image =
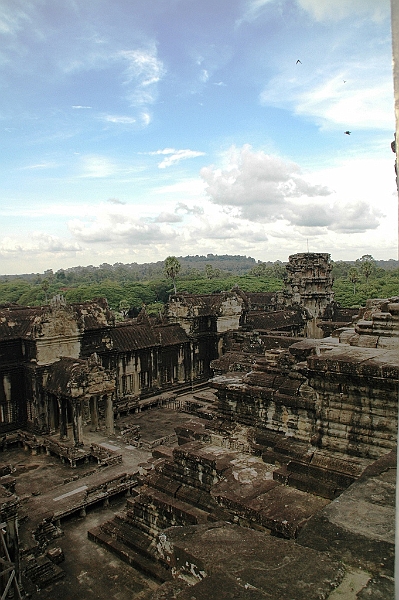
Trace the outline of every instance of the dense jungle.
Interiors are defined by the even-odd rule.
[[[42,273],[0,276],[0,304],[16,303],[22,306],[32,306],[46,304],[54,295],[62,294],[69,303],[86,301],[105,296],[111,308],[122,316],[135,316],[144,304],[149,314],[158,314],[174,289],[174,282],[178,291],[199,294],[227,291],[237,284],[243,291],[278,291],[284,287],[285,263],[257,261],[252,257],[208,254],[204,256],[171,257],[177,262],[177,271],[171,275],[165,266],[168,259],[154,263],[107,264],[72,267],[54,272],[50,269]],[[342,307],[356,307],[364,305],[367,298],[384,298],[399,295],[399,277],[398,260],[379,261],[367,254],[354,261],[332,261],[335,299]]]

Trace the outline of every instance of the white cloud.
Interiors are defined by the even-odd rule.
[[[249,145],[246,145],[238,152],[233,148],[229,166],[224,170],[211,167],[206,167],[201,170],[201,175],[208,185],[206,191],[213,203],[224,206],[238,207],[241,217],[249,220],[271,222],[284,218],[290,205],[287,199],[303,196],[311,197],[328,195],[332,192],[324,186],[310,184],[301,177],[299,166],[275,156],[270,156],[261,151],[255,153]]]
[[[158,167],[162,169],[173,165],[181,161],[186,159],[193,158],[205,155],[205,153],[200,151],[195,151],[188,149],[176,150],[172,148],[164,148],[166,149],[149,152],[150,155],[166,155],[167,157],[158,164]]]
[[[318,21],[338,21],[348,17],[363,16],[368,16],[377,21],[388,16],[390,11],[390,7],[389,0],[334,0],[333,2],[330,0],[296,0],[302,8],[310,13],[312,17]]]
[[[81,250],[81,246],[76,242],[67,241],[52,235],[42,232],[32,232],[32,234],[24,239],[18,239],[14,237],[6,237],[0,240],[0,255],[6,258],[12,256],[22,254],[28,252],[31,254],[52,253],[75,253]]]
[[[95,211],[95,217],[89,217],[85,220],[81,219],[74,219],[69,221],[68,227],[72,235],[80,242],[92,243],[105,242],[122,245],[128,243],[147,245],[169,240],[176,236],[176,232],[168,225],[169,221],[159,221],[163,224],[154,223],[154,219],[148,218],[138,218],[136,207],[126,206],[116,206],[112,207],[105,205],[99,205]]]
[[[245,6],[243,14],[236,22],[236,27],[240,26],[244,22],[252,22],[256,20],[259,16],[263,8],[267,5],[275,1],[276,0],[246,0]]]
[[[116,205],[126,205],[126,202],[124,202],[120,200],[117,198],[110,198],[106,201],[109,203]]]
[[[72,105],[72,109],[92,109],[92,107],[90,106],[74,105]]]
[[[90,156],[86,156],[82,158],[83,174],[80,176],[87,178],[101,178],[108,177],[112,175],[116,172],[116,168],[112,162],[107,158],[103,156],[94,155]]]
[[[175,212],[177,213],[181,212],[186,214],[189,215],[189,214],[198,216],[204,214],[204,208],[199,206],[194,206],[190,208],[187,204],[180,202],[176,205]]]
[[[27,12],[21,8],[18,7],[19,2],[12,3],[12,7],[11,9],[4,4],[3,2],[0,6],[0,33],[8,35],[14,35],[21,29],[26,25],[26,23],[31,21],[31,19]]]
[[[312,64],[294,75],[290,67],[269,82],[260,95],[261,104],[287,108],[296,114],[311,118],[324,127],[341,127],[352,130],[356,128],[394,130],[392,73],[390,64],[381,70],[381,62],[365,55],[364,61],[353,61],[320,70],[314,71]]]
[[[107,122],[118,124],[132,124],[136,123],[136,119],[132,117],[125,116],[107,115],[106,115],[102,118]]]
[[[58,164],[54,162],[42,162],[44,163],[39,163],[22,167],[21,170],[35,170],[50,169],[58,167]]]
[[[320,202],[303,205],[292,206],[286,216],[292,225],[304,227],[309,231],[310,228],[316,228],[320,234],[323,228],[340,233],[363,233],[371,229],[376,229],[380,224],[379,217],[383,216],[381,212],[371,207],[366,202],[358,201],[359,202],[343,205],[335,202],[331,205],[327,205]]]
[[[139,105],[152,104],[155,100],[157,96],[157,83],[162,79],[166,72],[165,68],[162,61],[158,59],[155,43],[147,48],[120,51],[117,55],[127,63],[125,85],[134,85],[134,91],[129,93],[129,99],[133,105]]]
[[[144,126],[148,126],[150,124],[151,120],[151,116],[149,112],[141,112],[140,114],[140,118],[142,123]]]
[[[183,220],[181,216],[180,216],[175,213],[161,212],[154,220],[154,222],[161,223],[177,223],[182,221]]]

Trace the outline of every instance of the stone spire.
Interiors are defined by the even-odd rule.
[[[310,318],[308,323],[306,335],[309,337],[319,338],[323,337],[323,332],[317,325],[316,321],[323,316],[324,311],[333,300],[334,295],[332,289],[333,279],[331,274],[332,268],[329,253],[298,253],[289,257],[289,262],[286,266],[287,272],[284,294],[286,298],[287,305],[299,305],[307,310]]]

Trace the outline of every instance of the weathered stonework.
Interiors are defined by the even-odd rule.
[[[300,253],[289,257],[289,262],[287,265],[287,277],[285,287],[285,295],[288,305],[295,304],[302,306],[308,311],[311,320],[308,322],[306,336],[313,338],[319,338],[324,337],[322,330],[318,327],[317,320],[321,318],[327,308],[333,301],[333,296],[332,287],[333,281],[331,273],[332,267],[330,260],[330,255],[326,253]]]

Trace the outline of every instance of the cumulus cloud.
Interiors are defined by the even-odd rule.
[[[207,185],[206,192],[213,203],[224,206],[238,207],[241,217],[251,220],[257,220],[265,222],[272,222],[279,219],[283,219],[289,207],[288,199],[303,196],[311,197],[328,195],[332,192],[326,187],[319,185],[312,185],[302,178],[299,166],[275,156],[266,155],[263,151],[255,152],[249,145],[245,145],[239,152],[232,151],[230,163],[226,169],[218,169],[211,166],[203,168],[200,173]]]
[[[155,216],[154,222],[161,223],[177,223],[182,221],[183,220],[181,216],[180,216],[175,213],[161,212],[156,218]]]
[[[372,208],[366,202],[360,201],[355,203],[344,205],[337,203],[330,205],[325,205],[313,203],[301,206],[296,206],[291,209],[287,215],[292,224],[301,227],[318,229],[323,228],[339,233],[363,233],[368,230],[377,228],[380,222],[378,218],[382,216],[381,212]]]
[[[43,232],[32,232],[32,234],[22,240],[11,237],[6,237],[0,240],[0,256],[7,257],[14,256],[28,252],[35,255],[43,253],[75,253],[81,250],[81,246],[76,242],[71,242]]]
[[[378,3],[374,0],[334,0],[334,3],[329,0],[297,0],[299,6],[308,12],[316,21],[338,21],[348,17],[352,17],[360,15],[368,16],[377,21],[389,15],[390,9],[389,0],[378,0]]]
[[[339,198],[326,186],[308,182],[301,174],[299,166],[275,156],[266,155],[263,151],[256,152],[248,145],[238,150],[232,148],[229,163],[225,169],[219,169],[208,167],[201,170],[201,174],[208,185],[206,191],[211,201],[220,206],[225,213],[235,221],[243,219],[260,224],[283,223],[297,228],[303,232],[322,235],[329,231],[342,234],[359,233],[377,229],[383,216],[380,210],[371,206],[367,201],[361,200],[346,202]]]
[[[159,168],[166,168],[186,159],[193,158],[206,155],[205,153],[200,151],[196,151],[188,149],[184,149],[178,150],[171,148],[164,148],[166,149],[149,152],[150,155],[164,155],[166,156],[158,165]]]
[[[189,215],[199,216],[204,214],[204,210],[203,207],[195,206],[191,207],[191,208],[186,204],[182,202],[179,202],[176,206],[175,211],[176,213],[181,212],[186,214]]]
[[[137,218],[131,215],[128,211],[118,210],[100,210],[94,220],[88,220],[76,219],[72,220],[68,223],[68,227],[73,236],[79,241],[89,243],[94,243],[107,242],[119,244],[133,243],[143,245],[148,245],[162,242],[176,238],[176,233],[167,225],[162,226],[147,219]]]

